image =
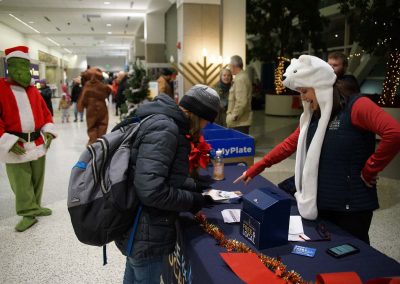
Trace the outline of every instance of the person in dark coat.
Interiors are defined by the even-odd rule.
[[[220,98],[220,110],[218,116],[216,120],[216,123],[222,126],[226,127],[226,114],[228,106],[229,91],[231,87],[233,78],[232,75],[231,71],[228,69],[223,69],[220,73],[220,79],[218,83],[213,87],[217,92]]]
[[[116,97],[116,116],[118,116],[118,110],[120,109],[121,105],[125,103],[126,99],[124,92],[127,86],[127,82],[128,78],[127,73],[122,71],[118,73],[117,78],[118,83],[119,83],[117,92]]]
[[[139,107],[136,114],[141,119],[153,115],[141,125],[132,149],[131,167],[134,174],[134,183],[137,197],[143,206],[131,253],[127,258],[123,284],[132,283],[160,283],[160,276],[164,257],[173,252],[176,242],[176,233],[175,222],[180,212],[188,211],[195,213],[208,204],[210,199],[204,198],[193,179],[189,177],[189,162],[188,157],[191,150],[189,135],[197,136],[205,125],[210,121],[214,121],[219,111],[219,98],[216,92],[208,86],[202,85],[196,85],[190,89],[182,99],[179,107],[172,98],[165,94],[158,95],[155,100]],[[129,232],[115,243],[125,256]]]
[[[54,116],[52,104],[51,97],[52,99],[52,92],[49,86],[48,87],[45,79],[41,79],[43,80],[40,80],[40,87],[39,91],[45,102],[52,116]]]
[[[333,52],[328,55],[328,64],[333,68],[338,80],[343,80],[347,82],[349,87],[352,87],[352,91],[358,93],[360,93],[360,88],[357,79],[352,75],[347,73],[348,61],[347,56],[344,54],[340,52]]]
[[[73,80],[73,85],[71,93],[71,101],[73,105],[74,115],[74,122],[77,122],[78,120],[78,113],[79,113],[80,121],[83,122],[83,112],[79,112],[78,111],[78,106],[77,108],[78,101],[80,98],[82,91],[81,79],[82,78],[78,77]]]

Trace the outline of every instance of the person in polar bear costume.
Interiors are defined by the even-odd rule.
[[[287,87],[300,93],[304,110],[301,116],[299,126],[289,137],[279,144],[259,161],[240,176],[235,182],[243,181],[247,184],[252,178],[260,173],[266,168],[283,160],[296,152],[295,178],[296,190],[295,196],[300,215],[305,219],[314,220],[318,217],[331,221],[365,242],[369,243],[368,233],[372,218],[373,211],[379,207],[376,187],[377,181],[377,176],[396,155],[400,149],[400,124],[369,99],[354,92],[355,89],[344,80],[337,80],[333,68],[326,62],[316,57],[308,55],[303,55],[296,59],[292,59],[285,73],[283,84]],[[375,134],[383,137],[378,146],[375,150]]]

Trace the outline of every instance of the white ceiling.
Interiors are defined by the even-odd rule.
[[[123,1],[107,0],[103,1],[95,0],[0,0],[0,22],[18,31],[35,40],[64,54],[70,54],[65,49],[69,50],[74,54],[84,54],[90,56],[126,56],[135,35],[142,39],[144,17],[146,13],[158,12],[165,13],[176,0],[127,0]],[[8,14],[13,15],[36,29],[39,34]],[[48,38],[61,45],[50,42]]]

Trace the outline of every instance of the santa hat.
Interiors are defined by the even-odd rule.
[[[318,122],[318,126],[307,151],[306,146],[307,133],[313,112],[309,102],[302,101],[304,110],[300,118],[300,133],[298,141],[296,157],[295,175],[296,191],[295,195],[300,213],[303,218],[312,220],[316,219],[318,215],[317,204],[317,195],[319,160],[322,146],[326,130],[331,116],[333,99],[333,85],[336,80],[336,76],[332,67],[324,61],[319,58],[308,55],[303,55],[296,59],[292,59],[290,64],[284,74],[285,79],[283,83],[286,87],[295,90],[301,87],[310,87],[314,88],[318,104],[321,112],[321,116]]]
[[[30,61],[30,58],[28,53],[29,49],[28,47],[24,46],[17,46],[11,48],[5,49],[6,60],[9,60],[7,59],[15,57],[18,58],[22,58],[27,60]]]

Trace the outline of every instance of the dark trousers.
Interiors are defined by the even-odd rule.
[[[371,224],[373,213],[372,211],[348,212],[335,211],[327,210],[319,210],[318,215],[321,218],[329,221],[337,225],[354,236],[370,245],[368,232]]]
[[[231,128],[233,129],[248,135],[249,133],[250,126],[240,126],[239,127],[235,127]]]

